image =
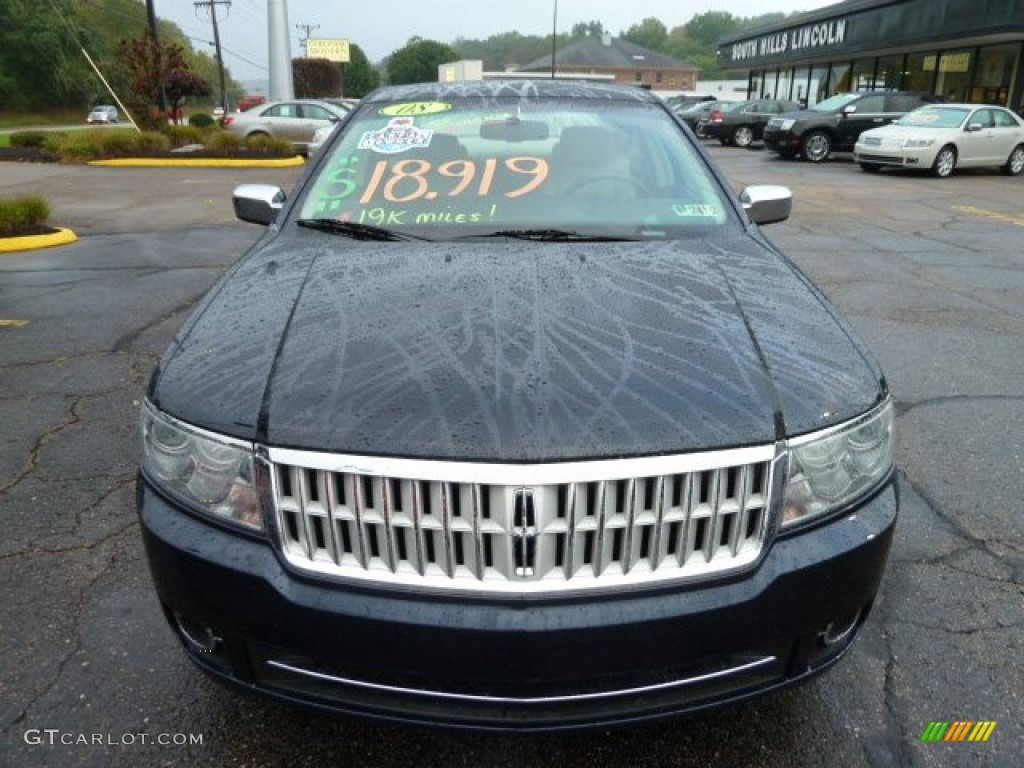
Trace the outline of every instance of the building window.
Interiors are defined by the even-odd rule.
[[[791,99],[802,104],[807,107],[809,98],[809,83],[810,70],[806,67],[796,68],[793,77],[792,93]]]
[[[810,90],[808,96],[807,107],[812,106],[823,99],[828,97],[829,69],[829,64],[818,64],[811,67],[810,80]]]
[[[855,91],[870,91],[875,90],[876,86],[875,73],[875,58],[863,59],[855,61],[852,68],[850,90]]]
[[[904,90],[929,93],[934,92],[935,84],[937,57],[933,54],[918,53],[908,55],[904,78]]]
[[[832,64],[828,81],[828,86],[826,91],[821,98],[823,100],[839,93],[846,92],[852,90],[850,79],[850,65],[846,62],[839,62]]]
[[[635,74],[635,81],[638,82],[643,82],[643,73],[640,71],[636,71]]]
[[[1009,97],[1014,75],[1018,68],[1019,45],[1006,45],[980,49],[978,64],[970,95],[970,102],[1009,105]]]
[[[657,72],[655,75],[655,81],[658,85],[659,84],[663,83],[664,77],[662,72]]]
[[[894,90],[903,90],[904,55],[881,57],[878,61],[876,87],[877,89]]]
[[[959,102],[968,100],[968,86],[973,56],[973,51],[968,49],[945,52],[938,58],[938,74],[935,92],[944,96],[950,101]]]

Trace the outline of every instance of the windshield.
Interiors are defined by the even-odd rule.
[[[825,112],[834,112],[840,109],[847,104],[859,98],[861,94],[853,93],[838,94],[818,103],[810,108],[811,110]]]
[[[970,114],[970,109],[943,107],[928,107],[913,111],[894,122],[899,125],[927,128],[959,128]]]
[[[340,127],[341,134],[317,172],[300,207],[299,218],[309,221],[326,219],[378,227],[408,235],[436,240],[508,232],[539,231],[640,239],[687,237],[735,221],[716,179],[679,126],[661,106],[636,100],[566,99],[551,97],[529,100],[454,99],[441,102],[365,103]]]

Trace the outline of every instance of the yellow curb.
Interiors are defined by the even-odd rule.
[[[88,162],[90,166],[123,167],[223,167],[228,168],[261,167],[290,167],[303,165],[305,161],[300,155],[289,158],[277,159],[224,159],[202,158],[123,158]]]
[[[74,243],[77,239],[76,234],[69,229],[59,228],[57,232],[51,234],[13,237],[0,237],[0,253],[14,252],[26,250],[43,248]]]

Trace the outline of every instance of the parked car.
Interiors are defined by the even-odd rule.
[[[721,104],[709,110],[706,117],[702,117],[699,127],[700,136],[718,139],[724,145],[734,145],[740,147],[749,147],[753,142],[762,140],[765,126],[770,118],[785,112],[799,111],[802,107],[799,103],[788,101],[769,99],[754,99],[732,103]]]
[[[928,169],[934,175],[941,178],[950,176],[956,168],[985,167],[1000,167],[1007,175],[1019,175],[1024,169],[1024,121],[1010,110],[998,106],[967,104],[942,104],[920,108],[889,125],[863,132],[855,146],[854,158],[866,172],[876,172],[885,167]]]
[[[699,125],[704,116],[710,113],[711,109],[718,105],[726,103],[717,101],[700,101],[691,103],[685,107],[674,109],[675,114],[681,119],[696,133]]]
[[[243,97],[239,100],[238,107],[238,112],[244,112],[255,106],[266,103],[266,97],[259,95],[251,95]]]
[[[115,106],[107,105],[101,105],[93,108],[88,114],[87,119],[87,124],[115,124],[119,122],[119,112]]]
[[[666,105],[672,110],[677,111],[697,103],[715,101],[716,97],[711,95],[683,94],[679,94],[665,99]]]
[[[913,92],[888,92],[877,91],[838,94],[807,109],[771,118],[764,130],[764,141],[767,148],[787,158],[801,154],[804,159],[816,163],[827,160],[833,151],[852,151],[858,137],[865,130],[885,125],[926,104],[940,102],[941,98],[933,94]]]
[[[306,152],[317,128],[345,116],[348,112],[347,108],[321,100],[298,100],[274,101],[254,106],[245,112],[229,114],[222,119],[224,128],[247,139],[260,135],[277,137],[291,141],[299,153]]]
[[[137,499],[143,539],[160,604],[190,659],[211,676],[251,691],[323,708],[396,720],[495,730],[597,727],[707,709],[802,681],[839,661],[857,635],[875,599],[894,532],[898,503],[893,457],[893,408],[882,371],[824,295],[764,237],[758,225],[787,219],[793,202],[788,188],[752,185],[738,195],[657,96],[633,87],[542,80],[395,86],[375,91],[334,131],[289,196],[278,186],[245,184],[233,192],[237,216],[269,229],[200,302],[156,367],[141,412],[142,459]]]

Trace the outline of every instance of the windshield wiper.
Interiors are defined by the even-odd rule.
[[[314,219],[302,219],[295,222],[300,226],[326,232],[341,234],[359,240],[392,241],[426,240],[426,238],[418,237],[371,225],[326,218],[316,218]]]
[[[471,235],[466,237],[497,238],[501,237],[548,242],[611,242],[634,241],[638,239],[634,237],[615,236],[581,233],[573,231],[554,229],[513,229],[497,231],[485,234]]]

